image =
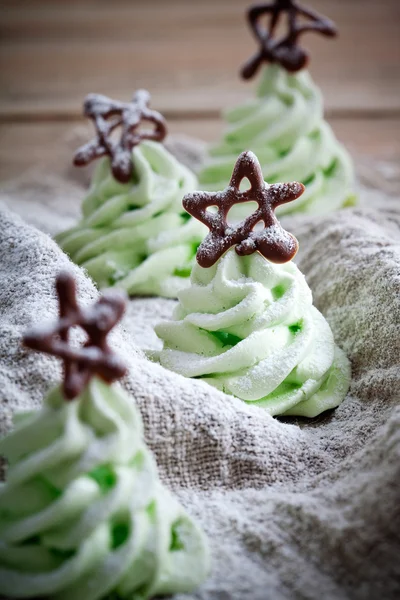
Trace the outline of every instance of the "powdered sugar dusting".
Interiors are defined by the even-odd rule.
[[[125,383],[144,416],[146,441],[155,452],[162,479],[206,530],[212,548],[213,564],[209,579],[196,595],[203,600],[217,598],[265,600],[266,590],[273,600],[301,597],[317,600],[323,598],[398,598],[399,514],[399,453],[400,443],[398,343],[399,303],[400,225],[398,185],[390,198],[375,187],[379,178],[374,178],[375,189],[362,194],[363,206],[318,219],[301,215],[286,222],[300,239],[299,265],[313,291],[315,304],[329,320],[336,340],[352,359],[353,377],[351,389],[341,407],[317,419],[272,419],[265,411],[226,395],[203,382],[178,376],[145,359],[137,347],[149,345],[150,321],[164,320],[175,303],[160,299],[142,299],[142,312],[118,329],[112,339],[113,348],[126,359],[131,369]],[[37,408],[45,391],[61,377],[57,360],[20,349],[21,333],[29,326],[56,315],[56,303],[51,283],[58,271],[67,267],[77,276],[80,302],[87,305],[96,300],[97,292],[83,271],[70,262],[49,237],[2,209],[0,235],[0,369],[1,431],[9,427],[13,410]],[[49,232],[66,227],[65,198],[70,198],[74,188],[70,184],[54,181],[52,203],[33,212],[17,184],[1,197],[11,208],[40,227],[40,218]],[[46,174],[28,188],[32,206],[40,206]]]
[[[224,191],[214,192],[196,192],[187,194],[183,199],[183,206],[191,215],[209,227],[210,233],[199,247],[196,258],[199,264],[206,268],[212,266],[230,247],[235,246],[238,254],[251,254],[257,250],[266,258],[275,262],[286,262],[292,259],[297,251],[297,243],[294,237],[283,230],[274,214],[274,209],[278,206],[296,199],[304,192],[304,186],[297,182],[285,184],[267,185],[264,181],[260,164],[254,153],[248,151],[242,153],[236,162],[229,185]],[[229,211],[233,206],[245,202],[257,202],[258,208],[251,215],[235,226],[228,225],[227,218]],[[267,229],[273,226],[276,230],[281,227],[282,233],[278,236],[267,235],[263,236],[253,230],[261,221]],[[250,189],[240,192],[240,185],[243,179],[248,179],[250,183]],[[208,209],[213,205],[219,209],[215,213]],[[251,238],[250,242],[246,241]]]

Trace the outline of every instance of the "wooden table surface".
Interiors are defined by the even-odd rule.
[[[83,97],[89,92],[99,92],[123,100],[129,99],[136,88],[145,87],[152,93],[152,106],[166,115],[170,131],[201,137],[208,141],[218,138],[223,127],[219,115],[221,108],[237,103],[252,95],[255,82],[242,82],[238,75],[239,66],[255,51],[255,44],[244,18],[247,0],[74,0],[0,0],[0,180],[7,180],[38,163],[50,159],[57,143],[60,161],[71,161],[71,148],[63,148],[63,142],[75,124],[84,123],[81,114]],[[335,20],[341,35],[335,40],[312,34],[305,35],[302,42],[312,53],[311,70],[314,79],[323,90],[327,117],[341,140],[357,155],[400,164],[400,0],[309,0],[310,6]]]

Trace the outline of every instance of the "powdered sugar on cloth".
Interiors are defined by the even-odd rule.
[[[352,384],[346,399],[338,409],[314,420],[276,419],[197,380],[188,380],[146,360],[141,349],[158,345],[151,326],[171,314],[175,302],[156,298],[132,300],[123,322],[112,334],[112,346],[128,361],[129,374],[123,382],[139,406],[145,423],[146,439],[155,454],[163,482],[173,490],[209,535],[214,564],[210,578],[195,594],[176,597],[210,600],[369,599],[394,599],[400,596],[400,322],[400,198],[370,187],[361,191],[362,206],[315,219],[305,216],[286,218],[283,226],[297,236],[301,247],[297,261],[313,292],[314,302],[329,321],[337,343],[346,351],[352,363]],[[12,411],[39,406],[44,393],[59,379],[60,369],[56,359],[21,349],[21,336],[28,327],[56,316],[55,275],[66,267],[76,276],[81,304],[90,304],[99,294],[81,269],[73,265],[48,235],[72,225],[78,217],[83,188],[68,177],[47,177],[40,168],[5,186],[0,197],[0,364],[1,433],[9,429]],[[200,159],[194,144],[173,143],[174,151],[187,162]]]

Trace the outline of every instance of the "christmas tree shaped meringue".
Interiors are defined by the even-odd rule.
[[[265,181],[272,183],[295,179],[306,185],[306,192],[294,202],[279,208],[278,215],[290,212],[324,213],[355,203],[353,166],[351,159],[344,147],[338,142],[331,128],[324,119],[322,95],[305,68],[308,62],[308,54],[297,44],[300,35],[308,31],[318,32],[328,36],[336,35],[335,26],[331,21],[300,5],[293,0],[275,0],[268,4],[261,4],[251,7],[248,12],[249,24],[260,45],[259,51],[244,66],[241,73],[244,80],[253,77],[264,62],[268,63],[263,70],[255,99],[224,112],[227,124],[222,141],[209,149],[209,154],[199,176],[199,180],[204,189],[217,190],[226,187],[237,156],[242,151],[251,150],[259,157]],[[288,22],[288,32],[280,38],[276,36],[276,29],[281,17],[286,14]],[[269,28],[263,27],[262,20],[265,15],[270,17]],[[308,20],[299,23],[299,17]]]
[[[165,120],[160,113],[149,109],[150,94],[140,89],[129,103],[118,102],[103,96],[91,94],[85,99],[84,113],[95,122],[97,137],[77,151],[74,162],[79,166],[103,156],[94,173],[90,189],[82,205],[83,218],[77,226],[56,236],[56,240],[73,261],[84,268],[100,288],[116,285],[131,295],[156,295],[176,298],[177,291],[187,285],[196,250],[206,232],[202,226],[183,211],[181,201],[184,194],[196,188],[196,176],[170,153],[161,142],[167,133]],[[121,127],[121,139],[117,143],[112,136]],[[146,121],[154,124],[154,130],[141,128]]]
[[[50,598],[58,600],[96,600],[101,598],[146,599],[158,595],[192,591],[205,578],[209,562],[207,546],[202,532],[159,480],[154,460],[144,441],[141,418],[133,402],[118,384],[110,384],[125,374],[125,365],[109,348],[105,337],[124,313],[125,299],[119,292],[108,292],[91,308],[80,309],[76,303],[74,279],[64,273],[56,279],[60,305],[60,320],[56,324],[31,333],[24,338],[27,346],[62,358],[64,365],[64,383],[49,392],[40,411],[17,415],[14,430],[0,441],[0,453],[8,458],[9,465],[6,483],[0,483],[0,593],[12,598]],[[79,325],[89,338],[83,348],[73,348],[68,341],[69,328]]]
[[[238,159],[228,187],[222,192],[197,192],[187,195],[182,202],[187,211],[209,227],[210,232],[197,251],[197,263],[192,271],[190,286],[179,293],[179,303],[171,320],[157,325],[155,331],[164,344],[157,356],[163,366],[187,377],[200,378],[225,392],[266,410],[272,415],[293,415],[313,417],[328,409],[338,406],[344,399],[350,383],[350,364],[343,352],[335,345],[331,329],[321,313],[313,306],[312,295],[303,275],[291,260],[298,250],[297,239],[282,228],[274,214],[275,207],[296,200],[304,192],[304,186],[298,182],[268,185],[264,182],[259,162],[253,153],[245,152]],[[227,216],[233,205],[256,202],[258,209],[239,224],[229,225]],[[239,187],[243,178],[249,179],[251,189],[241,192]],[[217,207],[217,212],[209,211],[212,206]]]

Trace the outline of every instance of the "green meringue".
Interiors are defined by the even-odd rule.
[[[135,173],[134,180],[127,184],[120,183],[112,176],[109,158],[103,158],[96,168],[89,192],[83,202],[83,219],[77,226],[56,236],[56,240],[73,261],[84,268],[100,288],[116,285],[131,295],[156,295],[175,298],[178,290],[187,285],[196,250],[206,231],[203,225],[188,216],[181,203],[184,194],[195,189],[197,181],[195,175],[171,155],[162,144],[146,140],[132,150]]]
[[[224,189],[228,184],[237,157],[242,151],[251,150],[257,155],[261,165],[264,178],[268,183],[297,180],[306,186],[306,192],[295,201],[278,208],[277,215],[294,212],[305,212],[316,215],[328,212],[355,203],[353,166],[350,156],[334,135],[331,128],[323,117],[323,97],[306,70],[291,74],[277,64],[264,67],[262,79],[257,92],[257,98],[223,113],[228,124],[222,142],[210,148],[209,154],[198,178],[204,189],[215,190]]]
[[[200,378],[219,389],[253,405],[263,407],[272,415],[293,415],[313,417],[330,408],[338,406],[345,397],[350,381],[350,364],[343,352],[336,346],[329,325],[312,303],[312,295],[303,275],[293,262],[277,265],[269,262],[257,253],[240,258],[232,247],[211,268],[203,268],[196,264],[192,271],[190,287],[180,292],[179,301],[171,321],[158,324],[154,330],[163,342],[163,348],[157,355],[161,365],[187,377]]]
[[[95,378],[77,399],[66,402],[59,387],[48,395],[40,411],[17,416],[15,430],[0,442],[0,450],[9,460],[7,483],[0,484],[0,592],[14,598],[50,597],[56,600],[95,600],[106,597],[142,600],[161,594],[189,592],[203,581],[209,568],[208,548],[203,533],[159,481],[154,460],[143,439],[142,422],[133,402],[118,385],[110,386]]]

